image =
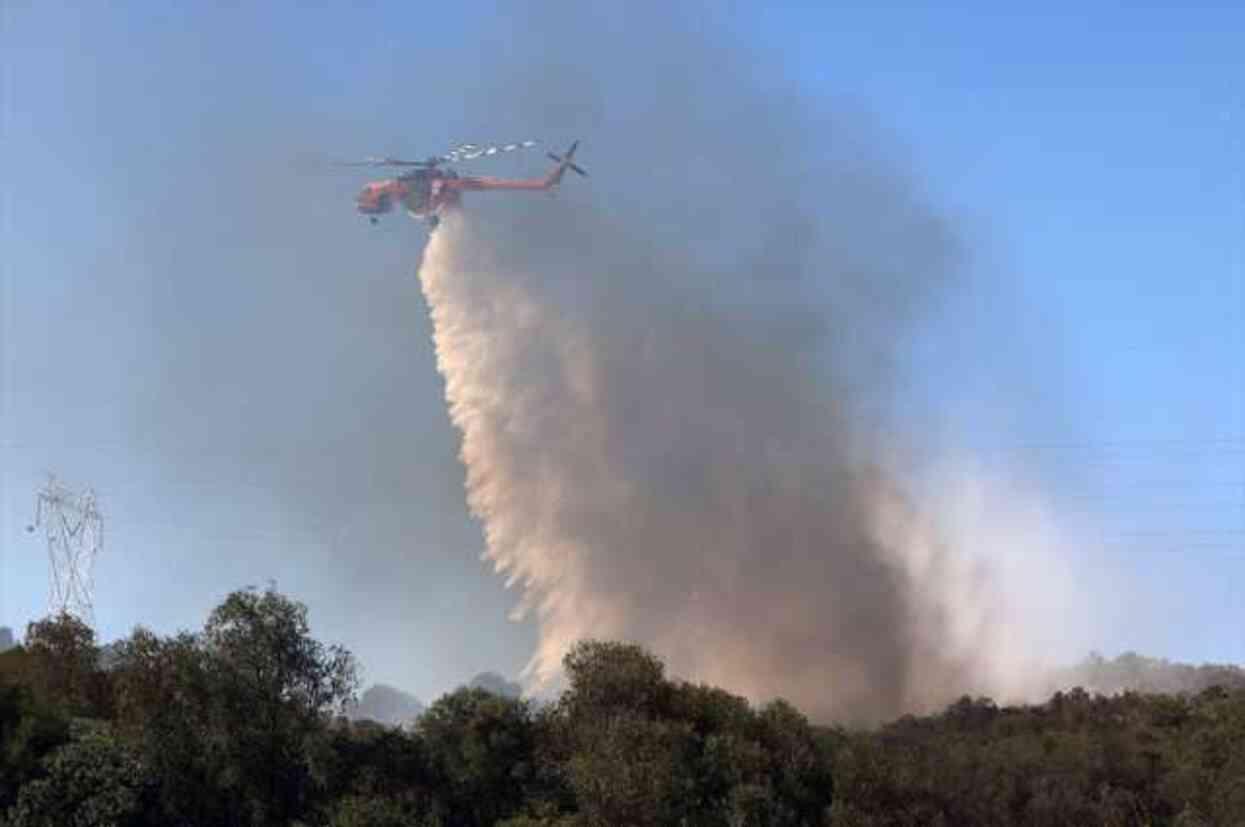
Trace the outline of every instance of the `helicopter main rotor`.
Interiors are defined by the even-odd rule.
[[[454,163],[481,158],[532,147],[537,145],[537,141],[529,140],[515,143],[483,146],[471,143],[460,144],[443,155],[430,157],[424,160],[412,160],[390,157],[373,157],[351,162],[339,162],[339,166],[364,167],[394,167],[435,168],[444,163]]]

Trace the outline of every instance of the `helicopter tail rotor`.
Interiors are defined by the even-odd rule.
[[[549,174],[548,185],[553,188],[559,184],[566,170],[570,169],[582,177],[588,177],[588,173],[572,160],[580,142],[576,140],[571,145],[564,155],[560,156],[551,152],[546,154],[559,165]]]

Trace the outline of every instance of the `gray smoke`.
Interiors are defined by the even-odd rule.
[[[535,616],[541,637],[526,676],[537,687],[557,680],[561,654],[580,637],[623,638],[650,645],[678,673],[761,698],[782,694],[819,718],[870,720],[943,703],[966,690],[1012,695],[1040,655],[1024,628],[1030,618],[1010,606],[1016,566],[982,560],[982,538],[1032,547],[1042,520],[1020,507],[1003,515],[962,503],[949,518],[941,510],[976,478],[953,472],[938,504],[917,502],[908,478],[920,439],[895,408],[896,385],[923,326],[961,279],[964,256],[953,225],[933,204],[865,116],[829,115],[723,38],[667,17],[655,32],[641,11],[619,12],[591,33],[547,9],[534,16],[553,55],[525,53],[522,29],[515,38],[517,55],[482,79],[494,120],[535,112],[544,133],[589,134],[581,156],[596,178],[568,181],[562,201],[535,203],[475,198],[431,240],[420,271],[452,419],[462,433],[469,505],[485,526],[488,559],[522,595],[516,616]],[[1028,609],[1051,612],[1053,576],[1028,580]]]
[[[831,299],[821,307],[795,302],[786,279],[769,283],[765,311],[722,301],[755,274],[727,268],[704,271],[681,255],[643,247],[598,213],[551,205],[494,224],[455,216],[432,239],[421,270],[452,419],[461,430],[470,506],[484,522],[490,561],[523,593],[519,614],[534,610],[542,636],[528,674],[538,684],[556,679],[561,655],[578,638],[632,639],[653,647],[676,672],[758,697],[784,695],[819,717],[871,719],[942,702],[967,688],[986,688],[998,646],[993,584],[947,551],[879,461],[882,447],[851,412],[860,397],[877,396],[885,383],[887,360],[905,339],[905,324],[851,289],[866,281],[900,301],[913,292],[904,282],[939,280],[944,228],[930,215],[879,214],[898,250],[910,249],[909,269],[872,266],[864,237],[844,259],[821,259]],[[847,336],[810,337],[802,331],[811,312],[816,322],[852,325]],[[879,245],[878,262],[891,258]]]

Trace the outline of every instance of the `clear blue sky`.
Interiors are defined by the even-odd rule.
[[[373,677],[431,696],[485,668],[513,673],[525,660],[533,633],[503,620],[513,598],[476,558],[483,540],[462,505],[461,478],[417,290],[409,276],[424,233],[408,222],[365,233],[349,210],[356,177],[291,175],[288,161],[303,154],[429,153],[455,138],[513,140],[513,121],[466,107],[499,55],[566,45],[512,41],[520,6],[377,3],[307,9],[275,2],[253,10],[132,3],[85,11],[53,3],[5,3],[0,41],[3,101],[0,262],[3,269],[0,623],[20,628],[42,610],[47,588],[44,548],[24,530],[44,470],[97,487],[108,519],[108,544],[98,567],[98,623],[106,639],[143,622],[163,631],[195,626],[229,589],[270,578],[311,605],[318,632],[355,648]],[[736,4],[726,16],[705,7],[772,76],[826,108],[858,111],[889,133],[936,201],[955,217],[984,288],[959,298],[978,320],[955,354],[935,353],[911,389],[985,455],[1005,455],[1049,482],[1064,507],[1089,514],[1103,526],[1104,567],[1126,565],[1156,597],[1134,629],[1101,643],[1184,660],[1245,660],[1245,366],[1245,11],[1237,4],[1127,8],[1105,4],[1043,3],[1017,14],[998,4],[872,4],[834,10],[815,4]],[[592,134],[588,116],[584,148],[594,167],[591,198],[611,203],[610,153],[628,151],[618,135]],[[1007,408],[976,404],[1004,385],[1018,402]],[[572,4],[571,26],[597,26],[591,5]],[[995,301],[1022,314],[990,317]],[[783,164],[784,147],[757,162]],[[355,446],[343,466],[334,446]],[[369,435],[405,435],[399,445]]]

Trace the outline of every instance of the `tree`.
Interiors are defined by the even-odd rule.
[[[42,775],[44,758],[70,738],[69,720],[39,700],[28,685],[0,681],[0,815],[16,801],[19,790],[27,782]],[[14,652],[4,654],[12,666]]]
[[[662,661],[639,646],[588,640],[573,647],[564,662],[569,685],[556,708],[550,727],[562,744],[560,757],[581,818],[589,825],[735,824],[800,825],[820,823],[827,815],[832,793],[829,750],[818,743],[806,719],[788,704],[776,701],[757,715],[745,700],[716,688],[666,681]]]
[[[663,662],[638,645],[615,642],[587,640],[575,644],[562,660],[568,685],[546,721],[551,754],[559,764],[562,778],[572,794],[582,821],[590,825],[668,823],[680,781],[675,777],[679,766],[678,753],[686,732],[681,728],[665,721],[672,690],[665,678]]]
[[[312,771],[322,790],[330,820],[380,818],[384,812],[400,811],[410,824],[432,811],[433,798],[439,792],[434,775],[429,768],[421,738],[405,729],[368,720],[354,721],[339,720],[331,729],[329,737],[312,754]],[[364,802],[383,802],[373,807]],[[353,799],[354,804],[343,803]]]
[[[409,804],[399,799],[384,797],[351,795],[341,799],[334,804],[328,820],[329,827],[442,827],[442,821],[435,816],[413,812]]]
[[[670,717],[689,728],[689,737],[683,748],[685,787],[679,797],[682,811],[680,817],[690,825],[738,824],[742,825],[763,824],[770,800],[770,790],[766,775],[768,761],[763,749],[755,739],[755,715],[746,700],[714,687],[685,683],[672,687]]]
[[[73,740],[56,750],[46,762],[47,776],[29,782],[22,787],[17,801],[8,814],[9,827],[142,827],[159,824],[153,804],[154,781],[134,751],[115,738],[107,726],[93,722],[77,724]]]
[[[306,806],[312,790],[312,778],[306,751],[308,739],[323,734],[328,715],[344,712],[358,689],[358,673],[353,657],[343,647],[325,645],[310,637],[306,606],[269,589],[261,593],[252,589],[232,593],[210,614],[201,640],[214,674],[220,733],[231,754],[227,784],[242,793],[249,806],[251,822],[261,824],[285,824]]]
[[[662,713],[667,702],[670,688],[664,677],[664,663],[639,645],[588,640],[578,643],[564,656],[563,663],[569,686],[559,702],[568,715],[583,720],[601,720],[615,714],[629,714],[655,718]]]
[[[684,809],[681,793],[689,786],[689,766],[684,756],[690,740],[688,728],[673,722],[651,719],[629,713],[616,713],[595,726],[595,737],[587,738],[587,732],[580,732],[567,771],[583,822],[594,827],[606,827],[610,825],[657,826],[679,823],[679,815]]]
[[[204,630],[204,643],[217,662],[259,700],[274,704],[288,702],[290,709],[311,717],[331,712],[343,713],[355,698],[359,683],[356,664],[351,654],[341,646],[326,646],[310,636],[306,605],[281,595],[271,588],[261,593],[254,589],[236,591],[211,613]]]
[[[768,823],[774,825],[794,825],[817,824],[827,817],[832,801],[833,785],[831,773],[831,758],[826,749],[827,743],[816,739],[806,717],[785,700],[776,700],[765,706],[757,716],[756,737],[768,760],[767,773],[773,803]]]
[[[45,701],[61,707],[71,714],[86,715],[106,715],[106,689],[98,668],[98,651],[93,630],[79,619],[67,612],[29,623],[24,646],[29,662],[29,677],[36,691]]]
[[[168,823],[226,823],[239,816],[237,798],[224,793],[224,779],[229,773],[230,738],[217,711],[221,697],[218,674],[196,636],[186,632],[165,640],[141,628],[116,645],[116,662],[112,671],[116,701],[116,726],[119,733],[139,749],[144,761],[161,781],[159,792],[161,810]]]
[[[462,688],[437,700],[418,720],[417,726],[436,785],[447,806],[446,823],[450,825],[491,825],[518,812],[524,801],[526,784],[533,774],[534,746],[535,735],[530,710],[525,702],[477,688]]]

